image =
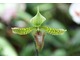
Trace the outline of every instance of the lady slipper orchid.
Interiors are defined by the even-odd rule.
[[[40,14],[39,9],[38,7],[37,9],[37,13],[30,21],[30,22],[33,26],[32,27],[22,28],[16,28],[18,27],[12,28],[12,32],[16,34],[23,35],[27,34],[33,31],[37,32],[35,33],[34,34],[34,38],[36,43],[36,47],[39,53],[42,49],[44,44],[44,38],[45,32],[46,32],[53,35],[61,35],[67,30],[61,29],[51,28],[46,26],[42,26],[43,22],[46,21],[46,18]]]

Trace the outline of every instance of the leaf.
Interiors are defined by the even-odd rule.
[[[40,9],[39,9],[42,13],[43,11],[45,12],[45,11],[50,11],[51,9],[53,9],[54,6],[54,4],[47,4],[46,2],[45,4],[37,4],[37,5],[33,6],[33,4],[32,5],[30,4],[32,9],[33,8],[33,11],[36,12],[36,7],[39,6]],[[33,7],[32,6],[33,6]]]
[[[76,31],[76,32],[71,41],[72,45],[77,46],[79,46],[80,44],[80,29],[79,29],[77,30]]]
[[[1,55],[8,56],[17,56],[17,54],[15,50],[11,44],[3,37],[0,36],[0,43],[1,53],[0,51]]]
[[[50,56],[52,53],[50,49],[49,48],[47,49],[43,49],[45,50],[41,51],[40,56]]]
[[[0,30],[4,29],[4,23],[3,25],[0,21]]]
[[[40,25],[47,19],[41,15],[39,11],[39,8],[37,8],[37,14],[29,21],[36,27],[42,26]]]
[[[34,55],[35,48],[35,44],[31,43],[32,44],[28,44],[28,45],[23,47],[22,51],[20,53],[21,56],[30,56]]]
[[[58,39],[52,35],[50,34],[46,34],[44,40],[47,45],[49,45],[49,44],[54,46],[57,47],[65,47],[65,45],[63,45],[63,43]]]
[[[22,37],[22,36],[15,34],[14,33],[11,37],[11,40],[9,40],[13,43],[15,43],[15,45],[20,46],[20,47],[25,46],[27,42],[26,42],[28,39]]]
[[[23,35],[30,33],[34,28],[32,27],[28,27],[30,28],[12,28],[12,32],[16,34]]]
[[[21,11],[20,10],[17,14],[17,17],[22,19],[28,22],[29,24],[29,22],[32,17],[29,13]]]
[[[42,29],[43,29],[48,33],[54,35],[61,35],[67,30],[61,29],[52,28],[45,26],[43,26]]]
[[[66,56],[67,54],[66,50],[64,49],[58,49],[54,51],[52,55],[55,56]]]

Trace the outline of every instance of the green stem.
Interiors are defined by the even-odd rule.
[[[36,50],[36,55],[39,56],[39,53],[37,49]]]

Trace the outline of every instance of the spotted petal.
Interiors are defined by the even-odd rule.
[[[48,33],[54,35],[61,35],[66,31],[68,30],[60,29],[52,28],[45,26],[43,26],[42,29],[46,31]]]
[[[12,32],[15,34],[24,35],[29,33],[35,28],[32,27],[28,27],[30,28],[12,28]]]

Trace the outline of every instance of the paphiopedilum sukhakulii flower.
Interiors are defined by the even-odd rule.
[[[42,26],[42,23],[47,19],[41,15],[39,11],[39,8],[37,8],[37,13],[30,21],[30,22],[33,26],[32,27],[22,28],[12,28],[12,32],[16,34],[23,35],[27,34],[35,30],[36,32],[34,35],[35,40],[37,49],[39,50],[37,51],[41,51],[42,47],[43,49],[44,41],[44,35],[45,35],[43,31],[45,31],[47,33],[54,35],[59,35],[63,34],[66,30],[62,29],[51,28],[46,26]]]

